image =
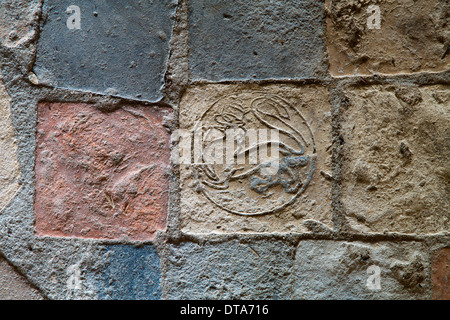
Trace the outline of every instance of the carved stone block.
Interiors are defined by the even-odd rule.
[[[190,88],[182,99],[180,110],[180,129],[193,132],[200,127],[202,134],[202,154],[207,154],[209,149],[214,146],[225,155],[223,163],[208,163],[202,158],[191,164],[182,164],[181,169],[181,229],[188,233],[257,233],[264,232],[301,233],[310,231],[304,224],[329,225],[331,218],[330,196],[331,184],[331,115],[326,88],[318,86],[306,86],[298,87],[290,85],[250,86],[236,85],[209,85]],[[258,135],[258,143],[250,141],[251,133],[262,131],[276,130],[279,134],[279,158],[275,170],[267,170],[274,162],[265,162],[259,153],[260,158],[253,164],[250,159],[250,152],[258,147],[259,151],[274,142],[271,133],[265,137]],[[235,157],[234,162],[227,161],[226,153],[230,151],[226,143],[222,143],[231,128],[243,133],[243,144],[232,150]],[[236,158],[242,157],[246,161],[238,162]]]

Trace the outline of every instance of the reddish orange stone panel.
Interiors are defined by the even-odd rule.
[[[73,237],[84,238],[109,239],[152,240],[158,230],[165,230],[168,205],[169,179],[168,175],[170,156],[168,131],[163,125],[163,116],[171,112],[170,109],[146,107],[126,106],[112,112],[103,112],[88,104],[56,103],[40,103],[38,107],[38,121],[36,167],[36,197],[35,204],[36,220],[35,227],[38,236]]]
[[[432,264],[432,279],[434,291],[433,294],[433,299],[438,300],[450,300],[450,248],[446,248],[437,252],[434,256]]]

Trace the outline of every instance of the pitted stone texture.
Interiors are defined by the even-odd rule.
[[[195,80],[229,80],[311,78],[324,69],[325,49],[323,38],[322,22],[324,17],[322,2],[313,0],[299,0],[288,4],[283,0],[258,0],[250,1],[240,0],[231,2],[224,0],[189,0],[190,62],[191,77]]]
[[[147,246],[137,247],[121,245],[112,245],[104,248],[103,253],[107,257],[104,270],[96,274],[91,274],[89,278],[95,277],[95,281],[98,299],[103,300],[157,300],[161,298],[161,283],[160,260],[156,250],[151,246]]]
[[[44,298],[39,292],[39,291],[32,287],[26,279],[21,275],[10,265],[7,262],[4,258],[0,256],[0,300],[43,300]]]
[[[169,47],[176,1],[136,1],[132,0],[114,1],[65,0],[44,0],[44,11],[45,23],[40,33],[35,66],[35,71],[40,83],[65,88],[88,91],[141,100],[157,101],[162,98],[161,89],[164,84],[164,78],[169,51]],[[65,23],[74,13],[66,13],[68,6],[79,6],[81,14],[80,29],[69,29]]]
[[[357,242],[315,241],[300,241],[296,251],[295,264],[293,271],[294,299],[346,299],[429,299],[431,295],[431,284],[427,276],[429,272],[428,256],[423,245],[415,242],[380,243],[372,244]],[[370,277],[375,273],[368,267],[375,266],[380,269],[380,289],[378,289]]]
[[[23,222],[14,224],[9,222],[4,229],[0,224],[0,237],[3,241],[2,250],[5,256],[25,277],[38,286],[40,291],[50,300],[87,300],[96,298],[95,284],[89,276],[104,269],[106,254],[102,254],[99,244],[94,241],[79,241],[79,239],[57,238],[36,238],[32,232],[32,228],[26,227],[30,236],[24,234]]]
[[[168,200],[168,175],[170,155],[169,148],[169,135],[162,123],[164,115],[168,114],[170,110],[150,107],[125,106],[113,112],[103,113],[91,105],[63,103],[40,103],[38,107],[38,120],[36,172],[36,229],[39,236],[56,236],[90,238],[147,240],[152,239],[157,231],[165,229]]]
[[[330,71],[333,76],[366,75],[379,73],[388,74],[444,71],[449,69],[450,65],[449,39],[448,14],[450,4],[445,0],[388,0],[384,1],[374,0],[327,0],[326,7],[328,13],[327,22],[327,35],[330,60]],[[372,16],[372,12],[367,12],[370,5],[376,5],[380,8],[381,20],[381,29],[368,29],[367,20]]]
[[[421,87],[405,86],[397,87],[368,86],[360,88],[350,88],[345,91],[346,103],[341,104],[343,148],[342,175],[342,202],[351,225],[354,229],[363,232],[375,232],[380,233],[385,231],[412,234],[433,234],[450,230],[450,197],[448,185],[450,177],[450,168],[448,160],[450,156],[449,132],[450,112],[450,95],[448,86],[433,86]]]
[[[233,241],[216,244],[206,244],[202,245],[191,243],[184,243],[177,245],[171,245],[164,285],[164,299],[289,299],[291,295],[289,278],[292,268],[294,248],[284,242],[271,240],[272,241],[253,241],[249,243],[241,243],[237,241]]]
[[[0,160],[0,212],[7,206],[14,197],[20,188],[19,180],[20,176],[20,168],[17,156],[17,145],[11,121],[10,98],[5,88],[1,79],[0,80]]]
[[[450,248],[444,248],[435,253],[433,258],[432,269],[432,278],[434,290],[433,295],[433,299],[438,300],[450,300]]]
[[[0,3],[0,37],[2,44],[11,47],[15,47],[31,39],[35,33],[33,24],[37,21],[37,16],[39,9],[39,1],[27,0],[2,0]]]
[[[265,86],[249,85],[206,85],[188,89],[180,105],[180,129],[192,131],[197,121],[201,121],[203,129],[213,128],[221,130],[228,128],[232,117],[235,124],[245,129],[280,129],[280,136],[280,140],[292,149],[286,154],[280,154],[280,169],[274,174],[265,175],[258,165],[209,166],[215,174],[207,174],[207,168],[187,165],[181,165],[181,205],[180,211],[182,231],[191,234],[226,233],[303,233],[309,230],[304,223],[308,220],[314,220],[317,225],[327,228],[331,220],[331,155],[331,117],[327,91],[324,87],[316,86],[269,85]],[[304,152],[301,156],[294,154],[292,150],[300,151],[302,147]],[[230,176],[226,168],[237,169]],[[288,132],[291,136],[285,135],[281,130]],[[205,142],[209,139],[204,131]],[[302,146],[295,141],[301,141]]]

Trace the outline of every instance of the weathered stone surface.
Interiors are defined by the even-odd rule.
[[[294,299],[428,299],[431,291],[431,285],[427,277],[429,271],[428,256],[423,246],[419,243],[412,242],[384,243],[371,244],[358,242],[312,241],[300,241],[296,251],[295,265],[293,271]],[[380,289],[376,287],[375,282],[370,277],[376,274],[368,267],[375,266],[380,269]],[[367,286],[368,280],[371,285]]]
[[[132,8],[145,8],[140,12],[114,11],[132,1],[92,1],[0,0],[0,66],[7,92],[0,88],[0,251],[9,264],[0,259],[0,297],[24,298],[32,284],[48,299],[245,299],[404,299],[448,299],[449,143],[449,86],[444,86],[448,59],[442,39],[448,39],[448,1],[377,1],[382,13],[381,30],[357,31],[359,22],[366,25],[368,1],[334,1],[336,17],[336,37],[319,38],[315,32],[325,27],[324,0],[296,1],[266,0],[244,1],[204,1],[205,9],[195,9],[201,1],[183,0],[177,8],[174,35],[167,34],[171,49],[165,77],[164,102],[174,106],[174,125],[190,123],[199,118],[222,129],[226,123],[260,128],[255,113],[271,123],[282,120],[298,129],[306,141],[315,138],[315,152],[306,147],[304,158],[316,154],[316,165],[308,181],[309,165],[290,181],[288,170],[303,162],[287,161],[278,181],[255,172],[247,179],[229,181],[228,189],[200,188],[198,182],[215,181],[195,178],[196,168],[174,166],[170,180],[165,175],[168,166],[167,133],[159,135],[161,116],[150,116],[153,109],[129,103],[122,109],[114,110],[115,104],[101,105],[102,97],[74,90],[87,90],[136,99],[159,99],[162,80],[146,65],[138,71],[149,52],[147,21],[155,18],[147,8],[175,1],[133,1]],[[43,50],[38,24],[60,53],[50,55],[38,80],[32,70],[37,50],[39,63]],[[323,53],[324,42],[329,39],[332,76],[378,72],[394,76],[362,79],[338,78],[328,82],[328,55]],[[68,5],[81,6],[81,30],[67,30]],[[380,290],[367,288],[370,267],[380,267]],[[42,101],[74,102],[53,107],[54,117],[41,118]],[[291,183],[301,178],[306,185],[298,197]],[[271,81],[275,79],[314,77],[325,81]],[[349,3],[362,4],[359,13],[342,11]],[[64,81],[58,82],[51,66],[60,66]],[[331,148],[329,101],[332,105],[333,141]],[[258,106],[244,116],[239,111],[251,104]],[[189,37],[189,29],[201,44],[197,49]],[[225,85],[200,85],[234,78]],[[305,117],[305,124],[293,113],[294,106]],[[326,234],[332,219],[336,233]],[[37,16],[40,4],[45,4],[45,14]],[[133,173],[155,164],[155,170]],[[137,84],[143,78],[156,86]],[[350,57],[339,58],[332,48]],[[165,141],[162,149],[152,138]],[[169,209],[162,195],[169,193]],[[171,213],[165,228],[165,211]],[[217,4],[215,14],[205,14]],[[125,40],[115,36],[130,32]],[[163,61],[156,50],[153,59]],[[77,84],[78,79],[89,84],[85,87]],[[132,17],[134,22],[123,21],[122,17]],[[333,148],[333,171],[329,158]],[[329,193],[332,184],[333,195],[331,205]],[[56,85],[70,90],[53,90]],[[377,86],[361,86],[366,81]],[[88,101],[95,105],[76,104]],[[325,234],[303,234],[309,231]]]
[[[36,228],[38,235],[112,239],[127,238],[137,240],[145,240],[152,239],[156,232],[165,228],[168,200],[169,135],[162,123],[164,115],[170,113],[168,109],[126,106],[113,112],[103,113],[91,105],[63,103],[39,103],[38,120],[36,172]]]
[[[202,245],[191,243],[185,243],[171,246],[167,269],[165,273],[164,291],[166,299],[289,299],[291,294],[289,278],[292,268],[294,248],[283,242],[271,240],[273,241],[256,241],[249,243],[241,243],[237,240],[218,244],[208,244]]]
[[[329,225],[331,218],[330,196],[331,184],[331,147],[330,107],[326,88],[318,86],[308,86],[298,87],[290,85],[251,86],[235,85],[207,85],[189,89],[183,98],[180,107],[180,129],[192,131],[199,120],[203,124],[204,152],[215,143],[213,139],[215,134],[221,135],[215,138],[222,139],[228,128],[240,128],[248,132],[252,129],[280,129],[280,141],[286,146],[280,146],[280,164],[275,173],[263,173],[264,161],[253,165],[249,164],[248,153],[245,165],[233,164],[202,166],[181,165],[181,229],[187,233],[255,233],[277,232],[296,233],[309,232],[304,224],[306,220],[313,220],[320,224]],[[249,148],[254,145],[248,142],[245,147]]]
[[[450,248],[444,248],[435,253],[432,264],[432,273],[431,277],[433,282],[433,286],[434,290],[433,295],[433,299],[438,300],[450,300]]]
[[[105,269],[95,276],[95,280],[98,297],[97,298],[103,300],[157,300],[161,298],[160,261],[158,254],[152,246],[137,247],[121,245],[115,246],[108,246],[103,250],[108,257]]]
[[[450,230],[450,197],[448,185],[450,177],[450,168],[448,160],[450,156],[449,132],[450,110],[449,105],[450,99],[449,86],[428,86],[424,87],[402,86],[368,86],[346,90],[347,103],[341,104],[342,124],[342,135],[344,142],[342,168],[342,200],[349,220],[353,228],[361,232],[393,232],[423,234],[433,234]]]
[[[302,0],[291,2],[287,6],[284,0],[260,0],[250,1],[240,0],[231,2],[224,0],[189,0],[190,62],[191,77],[196,80],[204,79],[216,81],[220,80],[311,78],[324,69],[324,46],[322,25],[323,17],[323,2],[311,0]]]
[[[39,291],[32,287],[26,279],[21,275],[0,255],[0,300],[43,300],[44,298],[39,292]]]
[[[45,23],[41,31],[38,46],[35,71],[41,83],[59,87],[103,93],[141,100],[158,101],[162,96],[160,90],[164,83],[164,77],[169,51],[169,41],[172,33],[173,15],[176,1],[109,1],[65,0],[44,0],[44,9]],[[69,6],[80,7],[80,28],[69,29],[66,23],[76,12],[65,13]]]
[[[37,19],[37,14],[39,10],[39,2],[31,0],[2,0],[0,3],[0,35],[1,43],[9,47],[15,47],[28,40],[34,36],[33,24]]]
[[[16,194],[20,187],[19,181],[20,175],[20,168],[17,157],[17,146],[13,128],[11,123],[10,98],[0,77],[0,159],[0,212],[9,204]]]
[[[449,35],[448,20],[449,2],[444,0],[389,0],[385,1],[373,0],[327,0],[326,9],[328,13],[327,22],[327,35],[330,60],[330,72],[335,76],[357,75],[409,73],[428,71],[444,71],[450,68]],[[380,8],[381,22],[380,29],[370,29],[367,24],[374,12],[367,11],[370,5],[376,5]]]

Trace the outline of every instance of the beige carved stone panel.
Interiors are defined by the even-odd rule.
[[[187,89],[180,106],[180,129],[190,132],[195,128],[201,128],[202,136],[201,142],[203,154],[207,154],[218,141],[222,141],[217,150],[223,150],[223,164],[211,163],[207,165],[202,157],[195,165],[181,164],[181,227],[184,232],[194,234],[223,233],[299,233],[310,232],[306,225],[314,224],[313,219],[320,226],[330,227],[331,214],[331,116],[327,88],[316,86],[270,85],[265,86],[251,85],[201,85]],[[279,130],[279,160],[273,170],[266,171],[269,162],[261,161],[252,164],[250,152],[254,146],[249,136],[259,130]],[[245,145],[237,146],[234,163],[227,161],[227,143],[223,142],[227,131],[233,128],[239,132],[244,132]],[[269,132],[267,141],[260,135],[259,145],[271,146],[272,136]],[[237,160],[238,154],[245,158],[245,163]],[[193,143],[192,153],[197,150]]]
[[[448,13],[450,9],[449,1],[440,0],[326,0],[327,20],[327,37],[330,65],[330,71],[333,76],[343,76],[380,74],[390,74],[428,72],[440,72],[450,69],[450,59],[449,44],[450,30],[448,26]]]
[[[0,212],[7,206],[16,194],[20,187],[19,183],[20,169],[17,157],[17,146],[10,117],[11,116],[10,107],[10,98],[0,78],[0,160]]]
[[[345,92],[349,103],[342,106],[342,134],[344,141],[344,155],[342,167],[342,201],[352,227],[358,231],[381,233],[385,231],[412,234],[431,234],[450,231],[450,192],[449,188],[450,172],[450,101],[449,86],[437,86],[420,87],[406,86],[369,86],[361,88],[351,88]]]

